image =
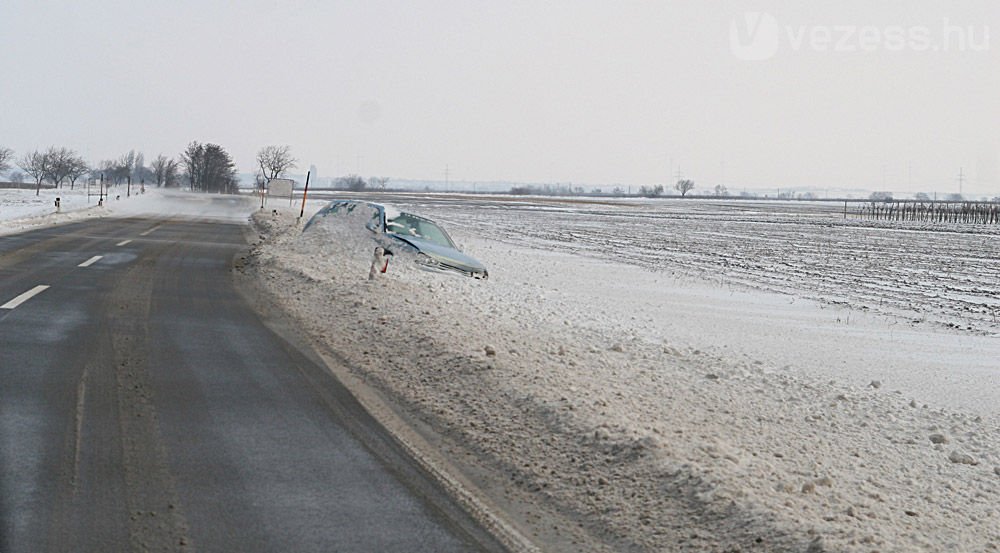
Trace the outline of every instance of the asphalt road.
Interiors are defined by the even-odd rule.
[[[235,288],[232,270],[233,257],[246,247],[242,225],[220,221],[136,218],[99,220],[0,237],[0,553],[60,551],[271,551],[294,552],[327,551],[488,551],[500,548],[405,457],[307,349],[281,337]]]

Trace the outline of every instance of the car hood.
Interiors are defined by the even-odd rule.
[[[485,272],[486,268],[481,262],[472,257],[467,255],[456,249],[439,245],[435,243],[419,238],[411,236],[403,236],[393,233],[387,233],[395,238],[413,246],[423,253],[446,265],[471,273],[480,272]]]

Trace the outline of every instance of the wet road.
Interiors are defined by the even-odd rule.
[[[289,343],[250,306],[234,284],[231,261],[246,245],[241,224],[207,220],[135,218],[91,221],[0,238],[0,553],[56,551],[477,551],[501,549],[402,454],[308,350]]]

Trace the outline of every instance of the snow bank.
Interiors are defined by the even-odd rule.
[[[970,410],[946,409],[913,393],[894,393],[897,384],[881,366],[857,366],[860,357],[831,355],[837,348],[810,348],[810,332],[829,332],[839,340],[838,348],[873,344],[858,337],[893,334],[892,321],[873,317],[845,325],[822,304],[804,302],[791,306],[789,296],[740,291],[686,277],[484,238],[447,226],[469,253],[487,262],[492,279],[484,282],[393,267],[385,277],[369,283],[365,269],[347,269],[303,244],[292,216],[255,215],[260,237],[246,265],[315,337],[340,354],[357,376],[390,396],[419,426],[433,428],[434,444],[545,550],[730,551],[988,551],[1000,548],[1000,435],[995,417]],[[792,348],[791,359],[812,360],[809,370],[774,363],[785,356],[761,350]],[[725,327],[727,305],[736,307],[740,325]],[[961,366],[947,366],[938,380],[956,379]],[[755,327],[767,347],[754,349]],[[891,364],[901,362],[889,350],[881,356]],[[984,370],[986,382],[997,375]]]

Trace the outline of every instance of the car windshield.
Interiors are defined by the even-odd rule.
[[[421,217],[406,213],[399,213],[387,219],[386,225],[387,231],[402,236],[411,236],[425,240],[444,247],[455,248],[454,244],[448,236],[442,229],[432,222]]]

